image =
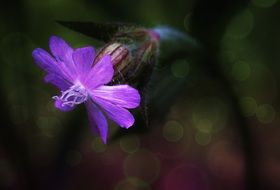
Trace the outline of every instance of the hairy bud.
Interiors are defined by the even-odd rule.
[[[100,50],[96,58],[95,59],[94,64],[98,62],[104,55],[109,55],[111,56],[112,64],[114,65],[115,71],[114,75],[114,79],[122,77],[122,73],[124,68],[132,61],[132,58],[128,48],[123,45],[123,44],[116,42],[111,42],[113,43],[108,43],[107,45],[100,49]]]
[[[159,35],[155,32],[151,30],[145,29],[136,29],[116,33],[109,43],[107,43],[104,47],[100,49],[94,62],[95,64],[106,54],[111,56],[112,62],[114,66],[115,71],[113,83],[134,83],[138,80],[143,80],[143,74],[148,77],[151,72],[156,61],[156,56],[158,51],[159,45]]]

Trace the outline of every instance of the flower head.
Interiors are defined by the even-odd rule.
[[[108,131],[107,117],[117,123],[120,127],[127,128],[131,127],[134,122],[134,117],[127,109],[135,108],[139,106],[140,102],[140,96],[137,90],[128,85],[124,85],[106,86],[113,79],[114,69],[110,55],[105,55],[99,58],[98,62],[94,62],[95,58],[95,51],[93,47],[86,47],[74,49],[69,46],[64,40],[53,35],[50,39],[49,44],[52,55],[40,48],[35,49],[32,54],[35,61],[47,74],[45,77],[45,82],[50,83],[54,85],[61,90],[61,95],[52,97],[55,101],[55,107],[62,111],[69,111],[79,104],[85,103],[88,113],[91,129],[100,135],[104,143],[106,143]]]

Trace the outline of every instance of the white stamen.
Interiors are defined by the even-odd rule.
[[[86,90],[82,85],[78,83],[72,86],[67,90],[63,91],[60,92],[62,92],[61,96],[54,96],[53,99],[56,100],[61,100],[62,102],[62,106],[66,106],[65,105],[72,107],[76,105],[80,104],[84,102],[88,99],[88,94]]]

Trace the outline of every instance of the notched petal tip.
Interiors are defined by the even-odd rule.
[[[49,40],[49,44],[56,42],[61,42],[66,43],[62,38],[55,35],[51,35],[53,36],[50,36]]]
[[[134,125],[135,121],[134,116],[133,118],[132,113],[130,118],[126,118],[125,121],[120,121],[122,122],[118,121],[115,121],[117,125],[118,125],[122,128],[128,129]],[[111,119],[114,121],[114,120],[112,117]]]
[[[134,117],[133,116],[128,120],[127,121],[125,124],[126,125],[121,126],[124,127],[126,129],[127,129],[134,125],[135,121]]]
[[[71,58],[69,56],[72,54],[73,50],[69,44],[66,41],[59,37],[54,35],[50,37],[49,42],[49,47],[51,51],[54,56],[59,58],[63,60],[67,60]]]
[[[44,49],[38,48],[37,48],[33,50],[32,53],[32,57],[35,63],[38,63],[36,64],[40,63],[40,59],[41,61],[40,56],[40,55],[43,50]]]
[[[50,56],[44,49],[40,48],[37,48],[33,50],[32,53],[32,57],[33,57],[35,61],[37,61],[39,57],[45,54],[48,54]]]
[[[76,55],[78,54],[82,54],[84,56],[90,56],[90,58],[93,57],[91,58],[95,58],[95,54],[96,52],[94,47],[92,46],[87,46],[78,48],[75,49],[73,55],[76,51]]]
[[[95,53],[95,48],[92,46],[86,46],[78,48],[74,49],[76,50],[81,50],[86,51],[90,51],[94,53]]]
[[[135,121],[134,117],[128,110],[124,109],[122,110],[118,110],[120,111],[115,113],[117,114],[115,116],[111,116],[113,115],[108,114],[110,118],[114,121],[121,127],[127,129],[134,125]],[[119,116],[116,116],[117,115]]]
[[[103,100],[111,102],[111,103],[121,107],[131,109],[136,108],[140,105],[141,97],[137,89],[134,88],[128,85],[122,85],[108,86],[104,85],[92,90],[92,95],[93,97],[97,97],[103,99]]]
[[[104,111],[111,120],[112,120],[121,127],[126,129],[130,127],[134,124],[135,120],[133,115],[126,109],[117,105],[116,105],[111,102],[101,98],[97,97],[92,97],[93,101],[97,103]]]
[[[130,107],[126,107],[131,109],[135,108],[139,107],[139,106],[141,102],[141,96],[138,90],[128,85],[124,85],[126,88],[130,97],[131,97],[131,100]]]
[[[58,70],[56,63],[56,61],[48,52],[41,48],[37,48],[32,51],[32,56],[34,60],[34,61],[40,68],[49,73],[53,72],[57,72]]]
[[[65,44],[66,42],[61,38],[57,36],[53,35],[49,38],[49,46],[52,51],[52,47],[57,45],[58,44]]]
[[[98,87],[99,86],[109,83],[112,80],[114,72],[113,64],[112,64],[110,55],[106,55],[100,59],[100,61],[94,65],[93,66],[90,71],[85,78],[84,83],[87,87],[87,88],[92,90]]]
[[[42,49],[43,48],[41,48],[37,48],[33,50],[32,53],[32,57],[33,57],[37,56],[38,52],[39,54]]]
[[[85,47],[75,49],[72,55],[73,60],[78,73],[82,75],[89,72],[93,63],[95,56],[95,50],[93,47],[89,46]]]

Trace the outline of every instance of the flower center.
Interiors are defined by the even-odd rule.
[[[72,86],[68,89],[64,91],[60,91],[62,92],[61,96],[54,96],[53,98],[54,100],[58,100],[62,101],[62,106],[66,106],[65,105],[72,107],[76,105],[80,104],[84,102],[88,99],[88,93],[84,87],[79,83],[76,84]]]

